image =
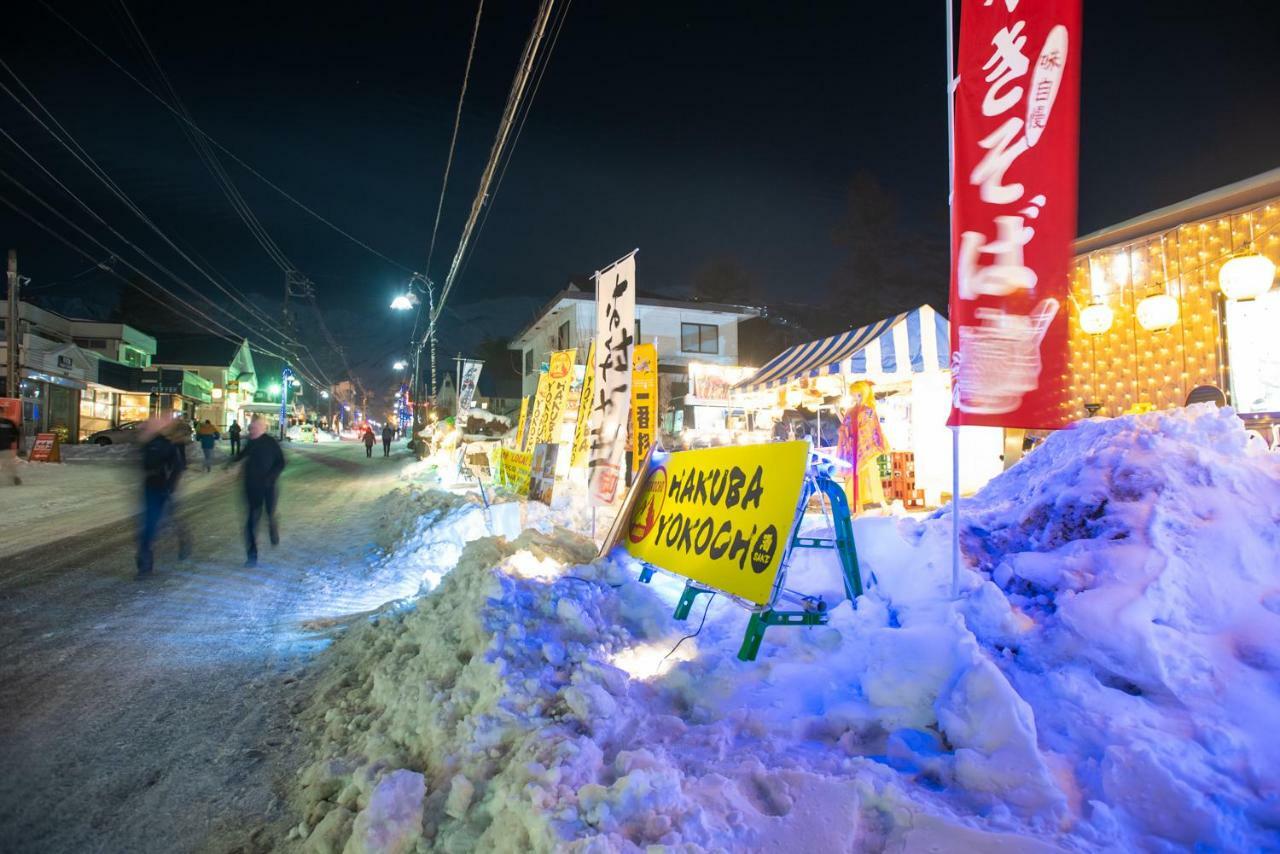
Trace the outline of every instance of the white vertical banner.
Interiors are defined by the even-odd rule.
[[[483,363],[479,361],[467,360],[462,363],[458,411],[462,412],[472,408]]]
[[[592,505],[608,505],[613,502],[624,479],[625,456],[630,412],[632,355],[634,346],[635,310],[635,251],[596,275],[596,331],[594,364],[588,367],[594,372],[594,397],[591,410],[588,467],[589,489]]]

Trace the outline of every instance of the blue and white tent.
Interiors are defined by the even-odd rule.
[[[929,305],[923,305],[917,309],[827,338],[789,348],[770,361],[754,375],[734,386],[736,392],[762,391],[785,385],[797,379],[839,374],[883,381],[907,379],[909,375],[949,369],[949,322]]]

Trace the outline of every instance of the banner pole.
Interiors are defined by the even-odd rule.
[[[947,196],[949,213],[953,204],[955,157],[954,101],[956,84],[954,54],[954,33],[953,0],[946,0],[946,52],[947,72],[946,77],[948,145],[948,181]],[[959,424],[952,428],[952,561],[951,598],[956,599],[959,595],[960,548],[960,484],[959,467],[960,449]],[[951,259],[954,264],[954,245],[951,245]],[[949,227],[949,238],[955,231]],[[955,366],[954,358],[949,361]],[[955,322],[956,318],[952,317],[950,322]],[[953,372],[952,383],[956,380]]]

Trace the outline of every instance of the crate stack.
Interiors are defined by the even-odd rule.
[[[925,506],[923,490],[916,488],[916,479],[914,453],[909,451],[897,451],[889,453],[889,475],[881,480],[887,502],[901,501],[905,508],[919,509]]]

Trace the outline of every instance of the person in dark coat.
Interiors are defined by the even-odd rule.
[[[383,427],[381,435],[384,454],[384,457],[389,457],[391,445],[396,431],[388,424]]]
[[[375,434],[370,426],[366,426],[364,434],[362,436],[362,441],[366,448],[366,455],[368,458],[372,458],[372,450],[376,440]]]
[[[6,477],[11,477],[13,485],[21,485],[22,481],[17,472],[17,461],[21,445],[21,430],[17,423],[5,416],[0,416],[0,467],[4,472]]]
[[[143,510],[136,562],[139,577],[148,576],[154,567],[153,545],[161,523],[166,513],[172,510],[173,497],[186,466],[185,450],[179,434],[189,435],[189,430],[182,422],[158,418],[152,420],[143,434],[144,442],[141,453],[143,470]],[[185,526],[178,523],[179,559],[187,557],[190,546]]]
[[[239,454],[241,450],[241,437],[242,429],[238,422],[234,420],[228,429],[228,435],[230,446],[229,451],[232,456]]]
[[[273,546],[279,544],[279,531],[275,512],[278,495],[276,485],[278,479],[286,464],[284,456],[279,444],[266,430],[266,424],[261,418],[255,418],[250,422],[248,440],[243,450],[229,461],[227,465],[243,462],[243,481],[248,510],[245,537],[247,557],[246,566],[256,566],[258,558],[256,532],[263,510],[266,511],[270,541]]]

